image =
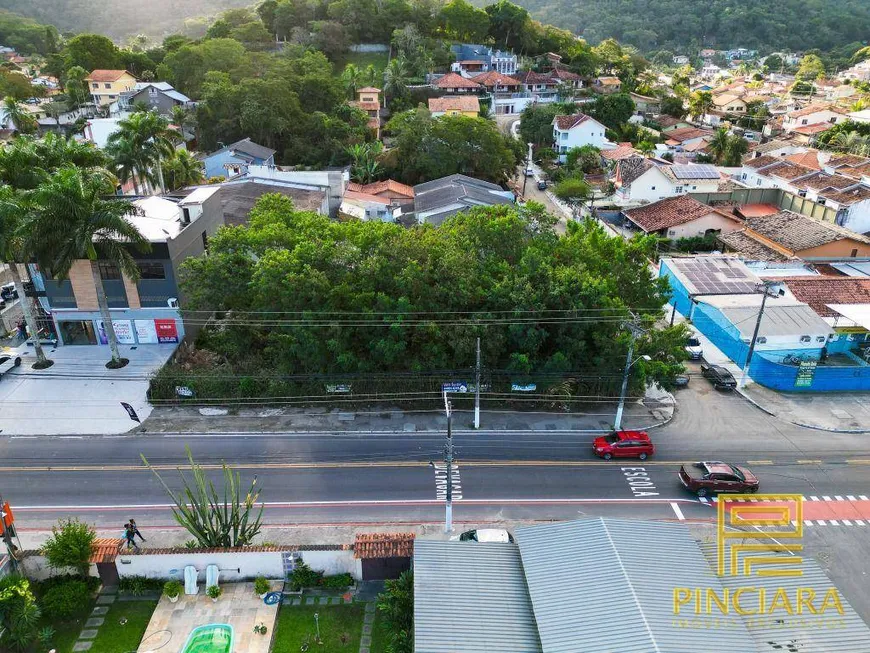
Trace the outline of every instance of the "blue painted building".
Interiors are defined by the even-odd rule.
[[[246,173],[249,165],[257,165],[274,166],[274,160],[275,150],[252,142],[250,138],[246,138],[206,155],[202,159],[206,178],[220,176],[230,179]]]

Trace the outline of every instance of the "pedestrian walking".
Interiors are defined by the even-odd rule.
[[[17,335],[19,339],[23,340],[27,340],[27,330],[25,321],[21,318],[17,323],[16,327],[17,329]]]
[[[138,529],[135,520],[131,518],[130,520],[129,518],[129,523],[132,528],[134,532],[134,535],[138,535],[139,537],[143,542],[146,541]]]
[[[135,534],[136,530],[135,527],[128,522],[124,526],[124,535],[126,539],[127,547],[128,550],[132,548],[138,549],[139,548],[135,541]]]

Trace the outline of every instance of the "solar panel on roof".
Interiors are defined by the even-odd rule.
[[[671,170],[676,178],[681,179],[717,179],[720,175],[713,165],[700,164],[698,165],[675,165],[671,166]]]

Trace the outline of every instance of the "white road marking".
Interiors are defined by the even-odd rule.
[[[829,496],[824,496],[821,498],[825,501],[831,501],[831,497]]]
[[[847,498],[850,501],[854,501],[856,500],[855,496],[851,495],[847,495],[846,499]]]
[[[678,519],[678,520],[682,521],[686,519],[685,518],[678,504],[674,502],[671,502],[670,504],[672,508]]]
[[[707,498],[705,497],[699,497],[698,499],[700,503],[707,504],[709,503]]]
[[[840,501],[844,500],[842,496],[834,496],[835,500]]]
[[[855,525],[864,526],[865,524],[866,523],[862,520],[855,520]]]
[[[868,500],[868,497],[865,495],[859,495],[859,499],[862,500]]]
[[[843,519],[842,522],[844,525],[851,526],[852,524],[853,523],[849,520]]]
[[[822,525],[822,526],[826,525],[826,522],[823,520],[816,520],[816,522],[818,525]]]
[[[812,526],[813,524],[814,523],[810,520],[804,520],[804,525],[808,526]]]
[[[836,520],[829,520],[829,524],[832,525],[839,525],[839,522]]]
[[[448,483],[447,476],[446,464],[442,463],[434,463],[435,472],[436,492],[436,499],[440,501],[445,501],[447,497],[447,487]],[[453,500],[462,500],[461,480],[458,463],[453,463],[451,467],[452,495]]]
[[[818,496],[810,496],[810,500],[813,501],[817,501],[819,500]]]

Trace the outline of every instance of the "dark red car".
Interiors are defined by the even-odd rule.
[[[645,431],[633,431],[623,430],[613,432],[607,435],[596,438],[593,444],[593,452],[598,456],[608,460],[612,458],[637,458],[644,460],[655,452],[655,448],[648,435]]]
[[[758,479],[746,468],[723,462],[699,462],[689,466],[684,465],[680,467],[679,476],[680,481],[685,488],[700,497],[716,493],[754,493],[758,491],[759,485]]]

